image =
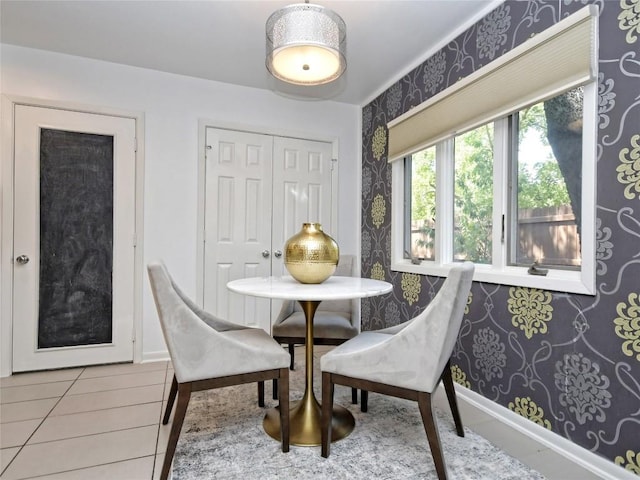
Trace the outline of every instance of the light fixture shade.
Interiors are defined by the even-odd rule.
[[[305,3],[290,5],[273,13],[266,22],[266,67],[274,77],[286,82],[299,85],[319,85],[331,82],[340,77],[346,68],[346,26],[341,17],[331,10],[318,5]]]

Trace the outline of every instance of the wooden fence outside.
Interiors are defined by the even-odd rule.
[[[541,264],[563,266],[581,266],[580,241],[574,215],[569,205],[564,206],[526,209],[520,209],[518,224],[518,251],[516,255],[518,264],[529,264],[536,260]],[[411,232],[412,255],[425,259],[432,259],[434,252],[430,246],[431,242],[429,235],[424,233],[424,227],[420,225],[415,225]]]

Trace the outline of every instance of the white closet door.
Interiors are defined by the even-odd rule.
[[[272,249],[277,252],[283,251],[286,240],[301,230],[302,224],[310,222],[322,224],[324,231],[335,238],[336,233],[332,232],[332,156],[332,147],[330,143],[284,137],[274,137],[273,194]],[[287,275],[282,256],[272,262],[272,275]],[[272,322],[277,316],[281,307],[282,301],[272,301]]]
[[[273,224],[272,243],[274,250],[283,250],[285,241],[300,230],[304,222],[321,223],[326,234],[333,235],[331,231],[332,219],[332,185],[331,162],[332,147],[330,143],[282,137],[274,137],[273,199],[273,209],[274,213]],[[274,265],[273,275],[286,275],[283,260]]]
[[[303,222],[319,222],[330,235],[332,222],[332,147],[330,143],[219,129],[208,127],[206,131],[206,144],[207,148],[205,182],[204,309],[236,323],[259,327],[270,333],[272,317],[279,313],[281,302],[230,293],[226,287],[228,281],[240,278],[286,274],[282,255],[285,241],[300,230]]]
[[[272,140],[271,136],[221,129],[207,128],[206,135],[207,154],[206,163],[204,308],[229,321],[262,328],[270,332],[269,300],[245,296],[229,292],[226,286],[227,282],[241,278],[271,275],[271,250]]]

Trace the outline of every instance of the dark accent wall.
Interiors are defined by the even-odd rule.
[[[441,286],[444,279],[390,271],[391,169],[387,162],[387,122],[439,92],[591,2],[599,6],[599,98],[597,156],[597,295],[589,296],[475,282],[452,361],[455,381],[640,476],[640,12],[638,0],[595,1],[545,0],[507,1],[428,59],[363,108],[362,211],[362,276],[392,281],[395,290],[389,295],[362,300],[363,330],[371,330],[400,323],[422,311]],[[425,19],[425,29],[433,19]]]

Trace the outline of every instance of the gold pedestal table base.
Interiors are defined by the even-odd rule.
[[[302,400],[296,403],[290,411],[290,444],[300,446],[317,446],[321,444],[321,407],[314,395],[313,388],[313,318],[320,301],[299,300],[299,302],[304,312],[306,321],[305,356],[306,361],[305,370],[305,391]],[[355,420],[353,416],[346,408],[339,406],[334,406],[332,420],[332,442],[343,438],[351,433],[355,425]],[[280,440],[280,420],[278,407],[268,410],[263,423],[264,431],[273,438]]]
[[[317,446],[321,444],[321,407],[313,395],[307,391],[301,401],[296,403],[290,411],[290,444],[298,446]],[[345,407],[333,406],[331,442],[339,440],[349,435],[355,427],[355,421],[353,415]],[[281,439],[279,407],[267,410],[263,423],[264,430],[268,435],[277,440]]]

